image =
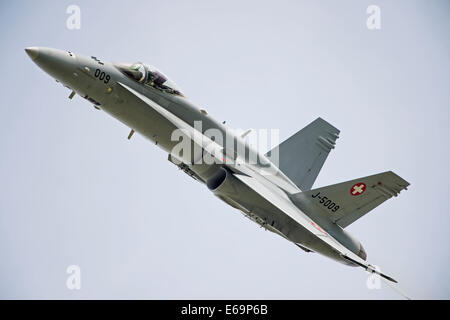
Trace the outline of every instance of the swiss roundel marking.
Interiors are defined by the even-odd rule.
[[[353,186],[352,186],[350,190],[350,194],[353,196],[357,196],[363,194],[365,192],[366,188],[366,184],[362,183],[358,183]]]

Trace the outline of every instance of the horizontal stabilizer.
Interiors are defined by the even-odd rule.
[[[329,153],[335,146],[336,140],[338,139],[340,131],[324,120],[319,118],[267,153],[266,156],[276,158],[276,152],[278,152],[279,160],[279,169],[294,183],[303,191],[310,190],[316,179]]]

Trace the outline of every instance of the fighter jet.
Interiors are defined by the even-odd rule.
[[[324,120],[319,118],[265,154],[247,142],[246,136],[249,132],[238,134],[191,102],[175,83],[155,67],[141,62],[131,63],[112,63],[104,61],[95,56],[84,56],[68,51],[39,47],[31,47],[24,50],[34,63],[59,82],[71,90],[70,100],[77,94],[92,103],[96,109],[102,110],[120,121],[131,129],[129,140],[136,131],[168,153],[168,160],[177,166],[189,176],[203,184],[216,196],[264,228],[288,240],[306,252],[315,252],[347,265],[359,267],[393,282],[398,282],[366,261],[367,255],[361,243],[349,234],[345,228],[388,199],[407,189],[409,183],[390,171],[328,186],[311,189],[330,151],[335,147],[340,131]]]

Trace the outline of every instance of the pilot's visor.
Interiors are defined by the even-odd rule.
[[[122,72],[134,80],[143,83],[146,77],[146,72],[145,68],[143,64],[136,63],[136,64],[129,65],[131,64],[115,64],[115,68],[116,67]]]

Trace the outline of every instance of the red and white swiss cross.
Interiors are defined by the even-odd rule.
[[[354,185],[353,185],[350,190],[350,194],[353,196],[357,196],[363,194],[365,192],[366,188],[366,184],[362,183],[358,183]]]

